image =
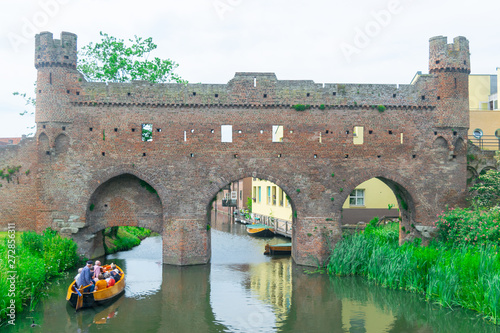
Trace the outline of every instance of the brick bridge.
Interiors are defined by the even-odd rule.
[[[466,150],[468,123],[468,75],[470,71],[469,47],[467,39],[458,36],[451,45],[441,36],[430,39],[429,73],[410,85],[340,84],[319,84],[309,80],[278,80],[274,73],[238,73],[226,84],[151,84],[146,82],[106,83],[87,82],[77,70],[77,38],[75,34],[63,32],[57,41],[49,31],[36,35],[35,64],[37,71],[36,119],[37,129],[35,137],[0,149],[0,168],[22,166],[9,182],[1,180],[0,223],[5,230],[7,223],[15,223],[18,230],[43,230],[49,226],[75,239],[83,255],[95,256],[103,253],[101,230],[110,226],[127,225],[144,227],[160,233],[163,238],[163,260],[165,264],[186,265],[208,263],[211,254],[210,209],[215,195],[230,182],[246,177],[256,177],[269,180],[280,186],[290,198],[293,210],[293,258],[297,264],[313,265],[327,257],[329,245],[334,245],[341,235],[342,204],[357,185],[373,177],[381,179],[395,192],[401,212],[400,241],[426,235],[437,215],[447,204],[451,206],[462,203],[466,192]],[[152,129],[152,141],[142,136],[143,129]],[[298,111],[292,107],[297,104],[310,105],[305,111]],[[283,131],[282,139],[272,134]]]

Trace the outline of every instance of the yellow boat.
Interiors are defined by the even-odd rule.
[[[66,300],[77,310],[81,308],[93,307],[94,306],[109,302],[122,295],[124,291],[125,287],[125,275],[123,271],[120,267],[116,266],[120,273],[121,279],[113,286],[105,289],[92,292],[81,292],[87,286],[82,286],[77,292],[76,287],[76,283],[77,282],[73,281],[68,288]],[[110,266],[104,266],[106,268]]]
[[[271,227],[263,224],[253,224],[251,225],[247,225],[247,233],[253,236],[270,237],[274,236],[274,228]]]

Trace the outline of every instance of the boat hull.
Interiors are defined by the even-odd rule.
[[[261,237],[270,237],[274,236],[274,229],[270,228],[247,228],[247,232],[249,235]]]
[[[122,272],[120,280],[116,282],[114,286],[101,290],[93,292],[82,292],[82,304],[78,308],[85,308],[92,307],[108,303],[120,297],[124,293],[125,287],[125,275],[121,269],[118,266],[117,268]],[[76,308],[79,296],[74,290],[75,284],[74,280],[69,287],[66,298],[68,302],[72,307]]]
[[[265,251],[264,254],[291,254],[291,244],[283,244],[271,245],[267,244],[265,247]]]

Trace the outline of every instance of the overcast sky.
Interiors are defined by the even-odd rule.
[[[472,74],[493,74],[500,63],[500,1],[420,0],[364,0],[360,1],[294,0],[144,0],[140,1],[120,0],[42,0],[38,1],[2,0],[3,7],[0,13],[0,72],[4,78],[0,82],[0,137],[14,137],[34,131],[26,128],[34,122],[34,118],[18,115],[25,109],[23,100],[11,94],[15,91],[32,93],[36,74],[34,66],[34,34],[43,31],[51,31],[57,39],[62,30],[78,34],[78,48],[99,39],[99,30],[124,40],[134,36],[151,37],[158,47],[151,56],[170,58],[180,65],[177,72],[191,83],[227,83],[237,71],[275,72],[279,79],[306,79],[321,83],[409,83],[417,71],[428,72],[428,41],[431,36],[447,35],[449,44],[455,36],[464,36],[470,40]]]

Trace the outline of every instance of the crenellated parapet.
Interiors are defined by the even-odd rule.
[[[453,43],[449,44],[447,42],[447,37],[441,36],[436,36],[429,39],[430,46],[429,51],[429,72],[432,73],[447,71],[445,72],[453,72],[470,73],[470,62],[469,41],[464,37],[460,36],[454,38]]]
[[[311,80],[277,80],[275,73],[243,73],[239,72],[226,84],[191,84],[185,85],[174,83],[153,84],[143,81],[134,81],[130,83],[108,83],[82,82],[78,94],[74,93],[70,94],[70,102],[77,105],[121,105],[194,106],[247,107],[290,107],[297,104],[302,104],[325,109],[343,107],[370,107],[381,104],[389,108],[434,108],[436,103],[431,103],[432,98],[422,99],[423,95],[432,95],[434,91],[426,88],[426,79],[422,78],[415,84],[402,85],[390,84],[362,84],[316,83]]]
[[[42,32],[36,35],[35,40],[35,66],[38,70],[39,67],[56,66],[61,66],[76,69],[77,57],[77,35],[72,33],[66,32],[61,33],[60,39],[53,39],[53,34],[49,32]]]

